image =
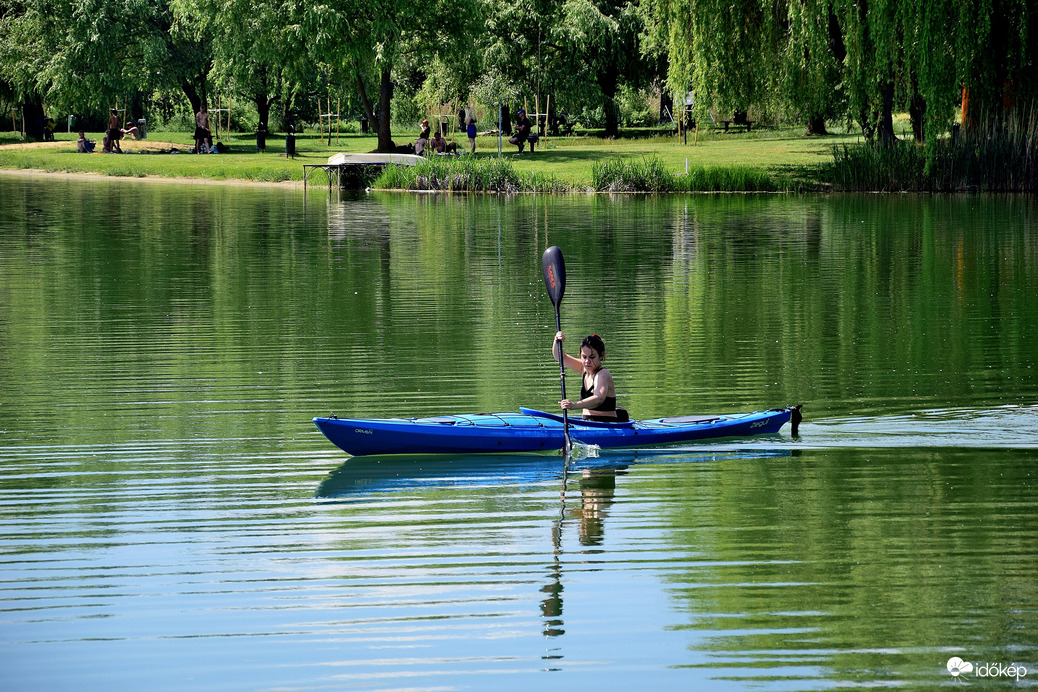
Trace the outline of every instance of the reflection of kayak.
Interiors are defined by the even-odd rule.
[[[558,455],[477,455],[473,454],[451,455],[407,455],[360,457],[350,458],[323,480],[317,490],[316,496],[325,499],[384,492],[510,485],[525,486],[558,480],[566,473],[579,474],[587,470],[606,470],[614,472],[624,469],[638,458],[634,452],[605,452],[601,457],[573,460],[564,467]]]
[[[526,486],[559,480],[568,475],[580,476],[623,473],[636,464],[698,463],[789,456],[789,449],[750,446],[737,450],[705,447],[695,451],[679,448],[604,450],[596,457],[574,458],[563,464],[558,455],[518,455],[512,454],[490,455],[465,454],[457,455],[408,455],[351,457],[321,481],[316,493],[317,498],[332,499],[362,495],[435,489],[493,487],[505,485]]]
[[[507,452],[536,452],[561,450],[564,443],[562,416],[523,408],[517,413],[476,414],[403,419],[357,419],[317,418],[312,420],[331,442],[351,455],[402,454],[491,454]],[[600,423],[571,418],[569,425],[571,439],[602,448],[637,447],[689,442],[722,437],[742,437],[777,433],[792,417],[794,436],[800,419],[799,406],[743,414],[671,417],[616,423]]]

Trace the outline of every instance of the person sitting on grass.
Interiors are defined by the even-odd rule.
[[[127,121],[126,125],[128,126],[124,129],[121,129],[121,133],[123,136],[130,135],[136,140],[141,139],[139,129],[131,123]]]
[[[519,109],[515,134],[509,138],[509,142],[518,146],[518,154],[524,153],[525,144],[529,142],[531,154],[534,152],[534,146],[537,142],[538,136],[532,133],[532,124],[526,114],[525,109]]]
[[[421,131],[414,145],[414,153],[417,155],[424,155],[425,149],[430,144],[430,127],[428,119],[423,119],[421,123]]]
[[[448,143],[442,135],[441,131],[437,129],[430,144],[438,154],[457,154],[457,144],[453,142]]]
[[[93,153],[96,144],[94,141],[90,140],[85,137],[84,131],[80,131],[78,140],[77,141],[77,151],[80,153]]]

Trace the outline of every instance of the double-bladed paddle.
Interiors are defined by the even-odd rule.
[[[556,246],[551,246],[544,253],[542,257],[542,267],[547,291],[555,309],[556,327],[557,332],[561,330],[560,311],[559,306],[565,290],[565,265],[561,250]],[[572,446],[568,426],[568,411],[563,408],[564,438],[563,454],[568,456],[571,452]],[[562,400],[566,400],[564,355],[561,342],[559,348],[560,379]]]

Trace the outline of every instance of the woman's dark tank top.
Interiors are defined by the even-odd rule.
[[[606,397],[603,402],[591,410],[598,411],[616,411],[616,397]],[[592,378],[592,386],[588,387],[585,381],[586,377],[582,374],[581,400],[587,398],[593,395],[594,378]]]

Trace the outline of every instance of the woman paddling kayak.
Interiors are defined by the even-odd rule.
[[[563,364],[582,375],[581,398],[577,402],[566,399],[559,402],[562,409],[571,410],[583,409],[583,420],[614,422],[628,420],[627,411],[617,408],[613,379],[609,370],[602,366],[602,362],[605,358],[605,348],[603,340],[596,333],[586,337],[581,344],[579,358],[567,354],[561,351],[561,344],[565,339],[564,332],[557,331],[552,347],[553,356],[557,362],[562,352]]]

